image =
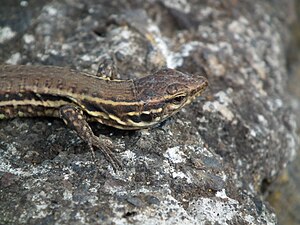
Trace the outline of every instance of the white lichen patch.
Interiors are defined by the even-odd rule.
[[[263,127],[267,127],[268,126],[268,122],[265,117],[261,114],[259,114],[258,113],[257,118],[259,122]]]
[[[136,153],[130,150],[125,150],[127,151],[122,152],[122,157],[127,158],[125,159],[132,161],[133,163],[136,159]]]
[[[187,0],[164,0],[163,3],[165,5],[170,8],[171,8],[175,9],[184,13],[189,13],[191,10],[191,6],[188,2]]]
[[[81,58],[81,60],[85,61],[89,62],[87,61],[92,61],[92,57],[90,55],[86,54],[87,55],[83,55]]]
[[[205,147],[199,147],[198,145],[194,146],[196,145],[190,145],[186,147],[191,151],[196,152],[194,153],[200,154],[204,156],[210,157],[214,157],[214,153],[213,155],[212,152],[211,152]]]
[[[271,99],[266,102],[270,110],[270,111],[274,112],[278,110],[283,107],[283,101],[281,99],[277,98],[278,99]]]
[[[86,217],[85,213],[80,211],[78,211],[75,215],[75,217],[77,220],[79,224],[87,224]]]
[[[173,163],[171,163],[171,165],[169,160],[164,160],[163,167],[163,171],[165,172],[161,173],[157,172],[156,175],[158,179],[163,179],[166,173],[167,174],[171,174],[171,175],[174,179],[178,179],[182,180],[183,183],[186,183],[191,184],[193,180],[193,175],[186,171],[182,171],[179,169],[177,169],[175,168]]]
[[[72,192],[66,189],[63,193],[63,199],[66,200],[72,200],[73,196]]]
[[[238,20],[235,20],[231,22],[228,26],[228,30],[232,33],[242,34],[249,31],[249,21],[244,17],[239,17]]]
[[[20,4],[20,6],[25,7],[27,7],[29,5],[28,1],[21,1]]]
[[[15,38],[16,32],[13,31],[10,27],[6,26],[4,27],[0,27],[0,42],[1,44],[8,40],[12,39],[14,36]]]
[[[130,40],[134,40],[137,38],[137,34],[133,32],[129,29],[125,27],[122,27],[112,30],[110,34],[111,42],[114,47],[113,52],[118,52],[125,57],[131,57],[135,55],[138,55],[139,50],[140,52],[139,46],[132,41]],[[136,62],[143,65],[143,59],[140,57],[134,58],[140,62]]]
[[[225,225],[229,223],[226,223],[231,220],[239,214],[239,202],[235,200],[230,198],[226,198],[226,200],[217,198],[213,199],[214,198],[200,198],[200,199],[193,201],[191,201],[189,205],[188,210],[193,217],[198,221],[199,221],[199,224],[203,224],[207,221],[210,221],[210,223],[215,224],[221,224]]]
[[[192,182],[192,178],[186,174],[181,171],[175,171],[173,172],[172,173],[172,177],[175,179],[185,179],[187,183],[191,184]]]
[[[228,107],[231,102],[231,100],[228,96],[228,94],[232,92],[232,89],[228,89],[226,93],[222,91],[215,94],[218,100],[214,101],[208,101],[203,105],[203,109],[204,111],[213,112],[219,112],[226,120],[231,121],[234,119],[234,115],[232,111]]]
[[[167,48],[167,45],[165,44],[162,52],[166,59],[167,65],[167,67],[172,68],[176,68],[182,66],[184,61],[184,57],[188,57],[192,51],[196,50],[198,48],[204,48],[203,43],[196,41],[192,41],[184,44],[180,47],[179,51],[175,52],[174,52]]]
[[[23,37],[23,39],[26,45],[27,44],[31,44],[35,42],[35,37],[34,36],[29,34],[25,34]]]
[[[180,150],[180,146],[174,146],[176,147],[168,148],[164,154],[164,157],[168,158],[171,162],[176,163],[181,163],[186,161],[185,156],[186,158],[186,156],[183,151]]]
[[[6,60],[7,65],[8,64],[15,65],[19,63],[21,59],[21,54],[18,52],[13,54]]]
[[[151,225],[156,224],[171,225],[178,224],[193,225],[200,224],[192,216],[188,214],[179,201],[176,200],[173,196],[166,194],[160,201],[159,205],[154,204],[147,207],[140,211],[135,215],[131,216],[131,219],[136,222],[133,223],[136,224]],[[110,206],[114,211],[115,218],[111,218],[112,222],[117,225],[121,225],[128,224],[128,219],[123,217],[124,213],[124,209],[127,209],[126,205],[123,205],[119,203],[115,203],[110,205]]]
[[[56,16],[58,14],[58,10],[54,7],[49,5],[46,5],[43,9],[44,13],[45,12],[50,16]]]
[[[249,223],[250,224],[255,224],[255,220],[253,216],[248,214],[249,215],[247,215],[244,217],[245,221]]]
[[[250,136],[255,137],[257,136],[257,134],[255,130],[251,129],[250,128],[250,133],[249,131]]]

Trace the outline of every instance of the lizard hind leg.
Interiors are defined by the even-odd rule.
[[[115,170],[121,169],[122,167],[121,163],[114,155],[109,147],[96,136],[94,134],[91,128],[85,119],[85,117],[82,110],[72,105],[66,105],[61,107],[59,112],[60,116],[64,121],[68,127],[75,131],[79,136],[79,137],[87,143],[92,153],[93,158],[95,159],[95,153],[93,147],[99,148],[104,155],[107,161],[109,161]]]

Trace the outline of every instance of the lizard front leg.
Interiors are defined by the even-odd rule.
[[[79,136],[82,139],[87,143],[92,153],[94,160],[95,158],[95,154],[93,148],[94,147],[99,148],[104,155],[107,161],[109,161],[115,170],[121,169],[122,167],[121,162],[116,158],[107,145],[105,146],[97,136],[95,136],[91,128],[85,119],[84,115],[82,110],[72,105],[66,105],[61,107],[59,113],[60,113],[60,117],[63,119],[67,126],[74,130]]]

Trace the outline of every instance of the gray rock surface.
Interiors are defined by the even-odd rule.
[[[99,164],[94,164],[87,146],[60,121],[48,118],[18,119],[0,122],[0,224],[277,224],[276,216],[263,198],[267,187],[294,156],[298,146],[295,119],[289,106],[289,97],[286,93],[287,72],[284,52],[289,39],[288,25],[290,13],[285,5],[291,1],[226,1],[131,1],[83,1],[78,0],[22,2],[14,7],[8,0],[3,2],[0,38],[2,63],[21,64],[39,64],[65,66],[96,73],[99,61],[105,56],[113,57],[123,79],[143,76],[160,67],[166,66],[193,73],[206,73],[211,85],[204,96],[157,128],[134,132],[121,131],[95,124],[93,128],[98,135],[107,137],[114,143],[117,156],[124,162],[125,170],[115,173],[98,151]]]
[[[292,225],[296,225],[300,224],[300,216],[299,212],[300,204],[300,188],[299,190],[300,182],[300,149],[298,148],[295,159],[282,171],[280,176],[268,189],[269,194],[267,199],[273,207],[278,219],[278,224],[283,225],[287,224]],[[295,121],[298,125],[298,135],[300,138],[300,129],[299,131],[300,118],[300,53],[299,49],[300,45],[300,36],[298,35],[300,32],[299,21],[300,23],[300,2],[294,2],[297,6],[297,19],[295,19],[291,26],[291,36],[292,38],[290,47],[288,53],[289,76],[288,83],[288,89],[295,98],[293,99],[292,104],[293,111],[294,111],[296,116]]]

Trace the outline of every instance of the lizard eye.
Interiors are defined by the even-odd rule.
[[[185,99],[185,96],[178,96],[172,99],[172,103],[177,105],[182,103]]]

